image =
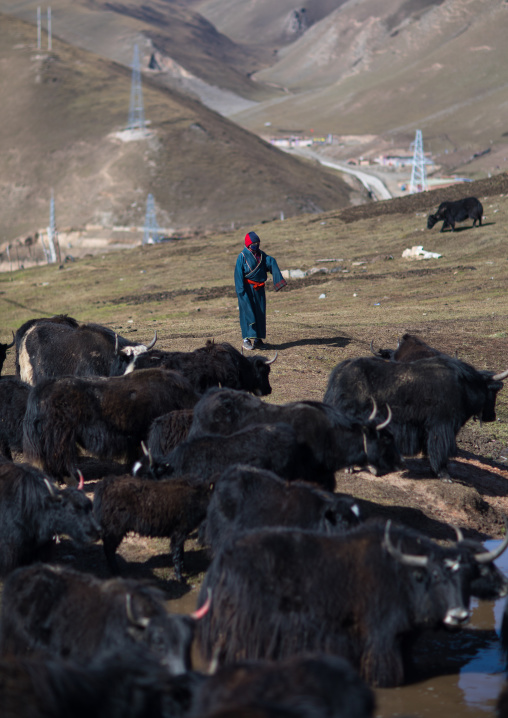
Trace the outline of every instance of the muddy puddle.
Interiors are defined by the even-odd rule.
[[[375,718],[412,717],[417,718],[431,716],[435,718],[471,718],[492,715],[506,677],[506,660],[501,649],[499,638],[506,597],[495,602],[471,600],[472,617],[468,627],[456,632],[441,631],[427,637],[416,645],[415,661],[418,677],[412,684],[392,689],[380,689],[376,691],[378,707]],[[169,602],[170,611],[188,614],[196,609],[198,591],[197,587],[178,600]],[[508,576],[508,551],[494,563]],[[201,670],[207,670],[196,651],[194,655],[195,665]],[[488,551],[499,545],[499,541],[487,541],[484,545]]]

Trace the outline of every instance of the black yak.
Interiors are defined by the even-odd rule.
[[[382,687],[395,686],[403,683],[412,645],[420,629],[443,625],[460,626],[468,620],[469,585],[471,556],[442,547],[422,535],[401,526],[391,527],[387,525],[365,524],[343,535],[328,535],[318,532],[283,529],[263,529],[239,534],[216,555],[205,577],[198,603],[203,603],[209,589],[213,594],[212,608],[199,625],[198,636],[203,656],[209,659],[215,657],[219,664],[233,663],[240,659],[282,659],[314,650],[346,657],[368,683]]]
[[[440,231],[442,232],[449,226],[453,232],[455,229],[455,223],[464,221],[469,218],[473,220],[473,227],[475,227],[477,221],[480,227],[482,223],[483,207],[480,201],[474,197],[469,197],[454,201],[445,201],[440,204],[435,214],[429,214],[427,225],[428,229],[432,229],[436,223],[442,220],[443,224]]]
[[[314,485],[299,481],[287,482],[271,472],[243,465],[235,465],[228,469],[216,479],[207,514],[205,538],[215,553],[226,542],[233,533],[249,529],[267,526],[281,526],[324,531],[328,533],[341,533],[358,524],[360,513],[358,505],[352,497],[321,490]]]
[[[220,386],[247,391],[258,396],[269,395],[272,391],[269,381],[270,365],[276,360],[277,356],[269,360],[261,356],[245,356],[230,344],[225,342],[216,344],[208,339],[205,346],[190,352],[171,352],[155,350],[134,356],[127,370],[158,367],[179,371],[187,378],[199,393],[203,393],[212,386]]]
[[[383,420],[375,419],[376,410],[364,421],[351,418],[329,405],[315,401],[301,401],[280,405],[268,403],[246,393],[228,389],[210,389],[195,405],[188,439],[192,440],[202,434],[215,434],[228,435],[243,430],[252,424],[263,424],[286,423],[293,427],[299,442],[308,448],[328,473],[332,474],[339,469],[359,465],[367,466],[374,474],[381,475],[399,468],[400,456],[389,428],[390,418],[389,409]]]
[[[35,385],[42,379],[59,377],[66,375],[89,376],[109,376],[116,361],[116,374],[124,373],[133,355],[149,350],[155,343],[156,337],[147,345],[131,341],[117,334],[107,327],[92,323],[81,323],[63,314],[52,317],[40,318],[29,320],[18,329],[15,336],[16,348],[16,375],[28,384]]]
[[[26,464],[15,464],[4,460],[0,462],[0,575],[4,575],[18,566],[38,560],[47,560],[50,556],[57,536],[64,534],[80,545],[85,545],[99,539],[99,526],[93,516],[91,500],[78,488],[59,489],[37,469]]]
[[[447,467],[448,458],[456,454],[456,436],[460,428],[473,416],[478,416],[482,421],[489,422],[496,420],[495,405],[497,393],[503,386],[502,381],[508,374],[508,370],[497,375],[489,371],[478,371],[465,362],[441,355],[406,363],[390,362],[374,357],[365,357],[344,360],[334,368],[330,375],[324,400],[346,413],[360,418],[367,415],[374,401],[380,405],[389,404],[393,412],[390,429],[402,454],[410,457],[423,451],[427,454],[432,471],[440,478],[449,478]]]
[[[74,473],[77,459],[77,445],[103,459],[127,458],[131,463],[139,456],[141,441],[146,441],[151,423],[155,418],[175,409],[192,408],[199,397],[186,379],[180,373],[161,369],[146,369],[124,376],[104,378],[65,377],[44,380],[32,389],[28,401],[24,424],[23,450],[26,458],[58,478]]]
[[[189,616],[169,614],[164,605],[165,595],[154,587],[132,579],[117,578],[102,580],[92,575],[59,566],[36,564],[29,567],[18,569],[9,576],[4,585],[0,623],[0,650],[4,655],[27,656],[38,654],[63,658],[85,665],[105,660],[113,654],[128,654],[141,648],[147,650],[173,675],[184,673],[191,669],[191,647],[196,622],[208,609],[209,603],[200,611]]]

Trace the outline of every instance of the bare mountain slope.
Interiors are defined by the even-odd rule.
[[[0,141],[3,151],[0,157],[0,221],[3,240],[48,225],[50,192],[54,190],[58,227],[78,227],[87,223],[106,225],[143,225],[148,192],[154,194],[159,225],[168,228],[196,228],[231,227],[232,222],[246,224],[279,217],[281,211],[287,216],[349,205],[351,189],[335,176],[284,154],[189,98],[159,86],[144,77],[143,90],[146,117],[150,122],[150,135],[147,139],[125,142],[126,136],[116,134],[126,126],[131,85],[130,70],[53,39],[53,52],[35,52],[33,27],[7,16],[0,16],[0,92],[5,100],[0,107]]]
[[[162,80],[171,80],[171,74],[178,76],[180,69],[216,86],[225,88],[247,98],[259,99],[273,95],[273,90],[251,81],[250,74],[269,64],[255,46],[247,47],[236,43],[220,32],[207,20],[181,0],[148,0],[142,3],[131,0],[51,0],[53,35],[69,43],[130,67],[132,63],[134,43],[138,44],[141,50],[143,70],[147,67],[152,53],[160,51],[179,67]],[[40,4],[39,0],[2,0],[1,11],[32,23],[35,31],[37,8]],[[43,44],[46,48],[46,8],[42,7]]]
[[[213,23],[217,29],[237,42],[245,45],[275,47],[292,42],[304,33],[307,29],[337,8],[344,4],[347,0],[314,0],[310,3],[298,5],[292,0],[260,0],[248,3],[243,0],[191,0],[192,6]]]
[[[263,122],[282,123],[291,117],[296,127],[319,127],[319,131],[346,134],[414,132],[415,127],[422,129],[427,136],[442,137],[447,150],[461,145],[479,149],[500,138],[505,129],[502,108],[508,100],[508,47],[505,40],[505,30],[508,19],[508,4],[490,0],[445,0],[438,4],[408,2],[404,0],[388,0],[382,4],[373,0],[347,3],[308,30],[301,38],[280,52],[281,60],[272,67],[255,75],[261,81],[281,84],[289,89],[285,98],[260,105],[234,118],[254,131],[262,131]]]

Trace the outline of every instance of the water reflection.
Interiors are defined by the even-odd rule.
[[[469,627],[451,635],[437,634],[428,640],[428,645],[421,650],[422,666],[433,657],[437,672],[444,671],[441,675],[413,684],[394,689],[377,690],[379,708],[376,715],[380,718],[399,715],[419,717],[434,716],[444,716],[448,718],[467,718],[493,712],[500,692],[506,678],[506,660],[499,641],[500,632],[506,597],[495,602],[472,600],[471,605],[473,612]],[[504,574],[508,576],[508,551],[494,562]],[[500,541],[488,541],[484,544],[488,551],[497,546]]]
[[[469,627],[452,633],[441,631],[431,635],[419,648],[419,653],[416,657],[417,667],[420,675],[429,677],[409,685],[393,689],[381,689],[376,691],[378,703],[377,718],[392,718],[396,715],[417,718],[480,718],[487,713],[492,714],[506,676],[506,661],[500,646],[499,638],[505,602],[505,597],[495,602],[472,600],[472,616]],[[195,586],[191,591],[179,599],[168,602],[169,609],[176,613],[189,613],[195,610],[199,591]],[[494,562],[504,574],[508,576],[508,550]],[[197,669],[207,670],[195,648],[192,655]],[[487,541],[484,545],[488,551],[497,546],[500,541]]]

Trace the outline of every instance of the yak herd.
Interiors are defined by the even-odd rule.
[[[229,344],[211,342],[191,352],[165,351],[130,341],[99,324],[83,324],[63,315],[28,321],[17,330],[12,344],[0,345],[0,369],[8,349],[16,345],[16,375],[0,378],[0,574],[4,580],[0,621],[0,714],[5,718],[233,718],[370,718],[375,712],[374,687],[398,686],[419,677],[413,658],[416,639],[429,630],[462,629],[469,619],[471,597],[493,600],[508,595],[508,581],[493,561],[508,547],[508,536],[492,551],[456,530],[456,540],[441,544],[403,524],[372,517],[364,521],[355,498],[335,491],[335,471],[363,467],[378,477],[402,467],[405,456],[426,455],[433,475],[450,482],[448,459],[455,454],[457,432],[472,417],[494,422],[496,397],[508,372],[481,371],[406,334],[395,350],[371,350],[371,355],[342,361],[332,370],[322,402],[302,400],[280,405],[266,402],[272,358],[245,356]],[[184,544],[194,534],[208,551],[210,562],[199,594],[197,610],[189,616],[169,613],[161,589],[126,575],[128,567],[116,552],[127,532],[168,539],[175,578],[185,584]],[[52,562],[53,548],[62,535],[81,546],[102,540],[109,580]],[[87,453],[116,468],[97,480],[93,500],[85,494],[80,462]],[[207,670],[196,669],[190,651],[195,641]],[[499,701],[499,714],[508,715],[508,694]],[[502,637],[508,651],[508,611]],[[22,452],[25,463],[13,463],[13,452]]]

